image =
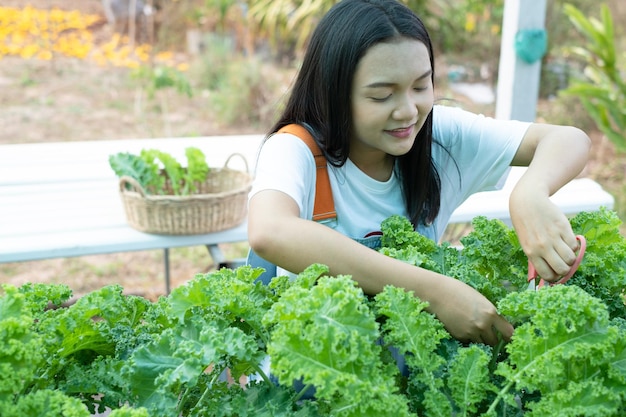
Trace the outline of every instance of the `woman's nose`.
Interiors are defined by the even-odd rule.
[[[391,116],[396,120],[411,120],[415,118],[418,112],[417,101],[409,94],[400,99],[398,103]]]

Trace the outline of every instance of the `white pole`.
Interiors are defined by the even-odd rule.
[[[501,119],[512,119],[533,122],[536,117],[536,106],[539,90],[541,67],[541,58],[531,64],[520,58],[516,52],[515,43],[516,37],[520,31],[531,30],[544,30],[546,10],[546,0],[505,0],[502,30],[501,47],[498,76],[495,117]]]

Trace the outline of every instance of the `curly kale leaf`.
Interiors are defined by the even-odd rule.
[[[43,389],[18,397],[15,403],[5,403],[0,400],[0,409],[3,417],[22,417],[26,416],[49,417],[90,417],[91,414],[79,399],[67,396],[63,392],[45,389]]]
[[[401,249],[385,247],[379,248],[379,252],[390,257],[418,267],[436,272],[441,273],[441,265],[434,260],[431,255],[420,252],[418,248],[410,246]]]
[[[587,240],[587,249],[580,267],[569,283],[579,286],[594,296],[603,300],[609,309],[611,317],[626,317],[626,306],[624,300],[624,288],[626,288],[626,239],[620,233],[619,228],[622,222],[615,212],[603,208],[594,212],[582,212],[576,215],[571,221],[572,226],[575,233],[584,235]]]
[[[381,348],[376,342],[379,337],[378,327],[372,312],[367,306],[365,296],[352,279],[346,276],[330,277],[319,278],[313,287],[295,284],[285,291],[279,301],[274,304],[263,321],[273,327],[268,352],[272,359],[272,370],[278,377],[281,384],[291,385],[293,381],[302,379],[306,389],[310,386],[315,386],[315,398],[330,405],[332,415],[349,416],[377,415],[382,416],[397,416],[408,415],[407,399],[397,393],[393,377],[398,373],[395,364],[384,364],[381,359]]]
[[[624,238],[620,233],[620,227],[622,222],[616,212],[603,207],[596,211],[585,211],[577,214],[569,220],[575,233],[584,235],[587,239],[595,241],[603,247],[607,248],[614,244],[623,244]]]
[[[243,390],[232,387],[227,387],[226,384],[214,385],[211,390],[217,395],[206,397],[190,410],[189,415],[194,416],[229,417],[314,417],[328,416],[315,401],[302,401],[294,402],[295,393],[290,387],[256,383],[247,385]]]
[[[156,193],[163,188],[164,179],[160,174],[159,166],[152,160],[143,158],[140,156],[129,153],[122,152],[109,156],[109,164],[118,177],[128,176],[136,180],[147,193],[152,194]]]
[[[108,417],[151,417],[147,409],[143,408],[134,409],[124,406],[124,407],[117,409],[112,410],[108,415]]]
[[[244,266],[234,270],[225,268],[205,275],[197,275],[194,279],[172,291],[168,298],[170,307],[169,314],[181,322],[191,315],[201,314],[207,318],[225,320],[257,339],[263,347],[269,338],[268,334],[262,323],[263,317],[276,300],[275,294],[266,286],[256,280],[262,272],[261,269]]]
[[[45,388],[58,389],[68,394],[82,397],[92,412],[96,405],[118,405],[126,393],[124,380],[119,376],[122,363],[134,349],[150,340],[162,330],[162,325],[153,319],[160,316],[152,311],[159,308],[159,304],[153,304],[141,297],[123,295],[121,287],[117,285],[111,285],[90,293],[80,298],[69,307],[46,311],[35,324],[36,331],[44,337],[39,349],[44,355],[44,361],[32,386],[38,389]]]
[[[526,282],[523,269],[527,262],[514,233],[502,222],[479,217],[474,220],[474,230],[462,240],[465,246],[460,250],[445,242],[439,245],[415,231],[407,218],[398,215],[387,218],[381,225],[383,232],[381,253],[410,264],[448,276],[456,278],[477,290],[495,304],[513,288],[524,287]]]
[[[102,412],[107,408],[114,409],[125,403],[129,397],[129,391],[126,380],[122,376],[122,368],[124,364],[124,360],[108,356],[98,356],[90,363],[81,363],[77,361],[70,361],[61,374],[56,388],[68,395],[81,397],[91,413]]]
[[[165,410],[170,410],[171,416],[176,417],[183,411],[196,406],[195,402],[187,400],[196,398],[186,394],[199,388],[204,392],[200,397],[213,395],[212,385],[218,383],[219,376],[226,368],[239,369],[245,372],[261,372],[259,365],[265,356],[264,352],[260,351],[256,340],[235,327],[231,327],[228,321],[208,320],[201,315],[194,315],[173,327],[165,330],[151,342],[135,350],[122,372],[126,375],[136,405],[147,408],[155,415],[164,415]]]
[[[33,330],[33,317],[27,309],[27,303],[25,295],[20,293],[13,285],[2,285],[4,293],[0,299],[0,401],[4,400],[10,402],[13,396],[23,394],[28,386],[35,380],[44,361],[44,353],[41,348],[43,341],[42,336]]]
[[[458,353],[450,362],[446,384],[450,391],[450,395],[453,400],[457,410],[458,415],[480,415],[478,411],[484,411],[480,408],[492,393],[496,392],[496,387],[491,380],[489,365],[491,358],[491,353],[486,350],[486,347],[478,345],[471,345],[466,348],[459,349]]]
[[[415,231],[413,226],[406,217],[398,215],[393,215],[385,219],[381,224],[381,230],[383,234],[381,240],[381,245],[386,248],[403,249],[410,247],[416,248],[419,252],[427,255],[438,251],[437,244],[433,241],[423,236]]]
[[[613,387],[608,386],[599,378],[591,378],[581,381],[568,383],[566,389],[562,389],[554,392],[547,392],[543,394],[540,402],[532,403],[527,406],[531,410],[524,415],[528,417],[558,416],[575,417],[598,417],[622,415],[623,393]]]
[[[599,383],[606,388],[589,390],[586,395],[604,395],[605,389],[614,390],[618,379],[623,377],[624,346],[626,334],[619,328],[611,325],[607,309],[601,300],[594,298],[578,287],[561,285],[534,291],[526,291],[509,294],[499,305],[499,311],[513,322],[518,324],[511,342],[506,348],[509,357],[498,365],[496,373],[506,379],[507,383],[499,393],[503,394],[513,387],[523,392],[538,392],[543,394],[538,401],[531,401],[528,407],[538,410],[559,398],[569,404],[570,412],[562,408],[563,415],[580,415],[571,410],[584,406],[583,396],[570,398],[568,393],[577,386],[591,386]],[[587,407],[594,402],[587,398]],[[622,385],[622,398],[624,390]]]
[[[474,218],[472,222],[473,230],[466,236],[461,238],[463,263],[471,265],[477,271],[494,285],[502,286],[503,282],[509,283],[513,289],[525,289],[527,283],[526,278],[528,261],[519,243],[517,236],[513,230],[500,220],[479,216]]]
[[[383,338],[386,343],[398,349],[405,357],[406,362],[411,372],[411,379],[425,388],[423,407],[428,415],[437,416],[450,416],[452,411],[450,403],[443,392],[443,381],[440,377],[441,370],[446,364],[442,356],[438,355],[437,350],[441,341],[450,337],[440,321],[430,314],[423,312],[428,304],[421,301],[411,293],[402,289],[388,286],[375,297],[375,307],[377,314],[385,318],[382,325]]]
[[[85,295],[69,306],[58,308],[46,308],[50,305],[57,306],[71,294],[67,287],[58,285],[41,286],[28,284],[18,290],[13,287],[5,287],[5,295],[0,300],[0,332],[7,343],[0,343],[0,397],[6,399],[13,395],[23,395],[48,389],[58,391],[70,396],[81,397],[92,413],[96,404],[115,406],[126,400],[124,393],[125,382],[120,375],[121,364],[129,352],[152,338],[152,334],[160,332],[160,326],[152,322],[145,312],[159,307],[142,298],[122,295],[120,286],[109,286]],[[99,399],[91,399],[99,393]]]
[[[407,263],[436,272],[447,275],[449,269],[457,264],[459,259],[459,255],[458,250],[447,243],[439,245],[433,241],[414,230],[412,225],[409,220],[405,217],[397,215],[393,215],[383,221],[381,224],[382,235],[380,252],[395,259],[401,260]]]
[[[64,368],[63,358],[78,357],[83,359],[92,358],[100,355],[105,356],[118,355],[122,357],[126,355],[142,342],[142,338],[150,339],[150,334],[160,331],[159,326],[152,327],[152,323],[145,321],[145,314],[153,307],[149,301],[141,297],[124,295],[121,285],[109,285],[87,294],[79,299],[70,307],[49,312],[39,325],[39,329],[50,336],[47,340],[47,349],[50,357],[61,361],[55,365]]]
[[[26,283],[18,288],[19,292],[25,295],[25,309],[31,313],[36,318],[45,313],[47,309],[60,307],[71,299],[72,295],[72,291],[67,285],[63,284]]]

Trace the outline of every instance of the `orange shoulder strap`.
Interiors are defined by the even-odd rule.
[[[327,161],[316,142],[305,127],[295,124],[290,124],[281,128],[278,132],[289,133],[295,135],[305,142],[313,154],[316,165],[316,189],[314,205],[313,220],[317,221],[322,220],[336,218],[336,214],[327,166]]]

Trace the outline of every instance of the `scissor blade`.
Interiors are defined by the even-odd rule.
[[[538,287],[537,284],[536,279],[531,279],[529,282],[528,286],[528,290],[535,291],[539,288]]]

